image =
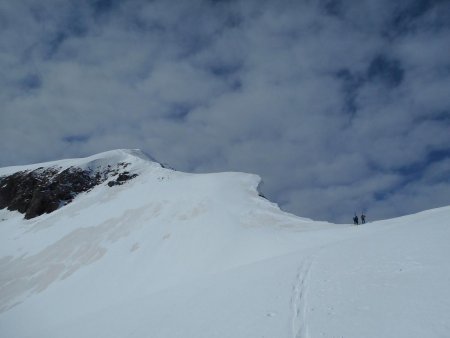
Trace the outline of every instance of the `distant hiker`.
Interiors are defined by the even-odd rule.
[[[359,224],[359,220],[357,215],[355,215],[353,219],[354,223],[354,225],[358,225]]]
[[[365,217],[366,217],[364,213],[362,213],[361,216],[361,224],[365,224]]]

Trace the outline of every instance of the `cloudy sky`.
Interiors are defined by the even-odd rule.
[[[450,204],[450,0],[367,0],[351,1],[327,0],[269,1],[255,0],[205,1],[19,0],[0,2],[0,166],[32,163],[63,158],[84,156],[116,148],[139,148],[178,170],[193,172],[240,171],[258,173],[264,180],[264,194],[285,209],[301,216],[337,222],[350,222],[354,212],[366,211],[370,220],[386,218]]]

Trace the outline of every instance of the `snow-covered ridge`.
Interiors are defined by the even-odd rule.
[[[162,179],[169,176],[195,175],[178,172],[165,168],[138,149],[129,150],[119,149],[101,153],[84,158],[69,159],[22,166],[0,168],[0,209],[7,207],[11,211],[17,210],[25,214],[25,218],[29,219],[43,214],[52,212],[68,204],[80,193],[88,192],[98,185],[106,184],[110,187],[122,184],[142,174],[153,176],[157,175]],[[239,173],[216,173],[214,174],[203,174],[204,177],[216,177],[219,183],[223,177],[233,178],[235,185],[245,187],[254,194],[263,197],[259,190],[262,181],[258,175]],[[215,180],[209,180],[210,184]],[[274,204],[274,208],[279,208]]]

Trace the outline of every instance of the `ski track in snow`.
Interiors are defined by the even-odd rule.
[[[307,293],[307,281],[309,273],[312,263],[312,259],[307,259],[299,266],[294,285],[291,300],[292,314],[292,338],[307,338],[309,337],[306,319]]]

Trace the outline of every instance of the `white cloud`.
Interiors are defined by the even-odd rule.
[[[356,209],[365,208],[372,218],[389,217],[449,203],[450,182],[442,173],[448,162],[450,100],[446,90],[450,85],[450,63],[446,57],[450,35],[445,2],[420,10],[414,7],[414,2],[362,1],[348,6],[343,2],[323,1],[316,5],[310,2],[234,1],[229,2],[189,1],[118,2],[107,11],[93,8],[90,1],[78,2],[76,7],[71,2],[55,0],[37,4],[33,2],[5,2],[0,5],[2,32],[0,39],[0,136],[1,166],[89,154],[113,148],[140,148],[179,169],[199,172],[237,170],[259,173],[265,181],[265,193],[289,210],[304,216],[328,220],[347,221]],[[383,61],[369,71],[376,58]],[[391,80],[395,71],[402,75]]]

